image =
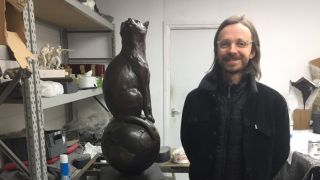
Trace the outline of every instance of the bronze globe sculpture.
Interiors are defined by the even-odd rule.
[[[113,115],[113,119],[104,130],[101,145],[103,154],[112,167],[125,174],[134,175],[142,172],[153,164],[159,152],[160,144],[160,137],[154,125],[154,119],[152,114],[150,92],[149,88],[150,74],[145,54],[145,40],[149,22],[142,23],[137,20],[130,18],[121,24],[120,34],[122,38],[122,50],[111,62],[106,69],[103,82],[103,93],[106,104]]]
[[[153,132],[156,131],[153,125],[150,124],[146,126],[142,125],[146,121],[139,119],[133,119],[136,117],[130,117],[128,118],[118,119],[111,122],[107,127],[104,132],[104,140],[102,144],[103,153],[107,160],[113,167],[122,173],[132,175],[140,173],[152,165],[159,151],[160,142],[160,138],[158,134]],[[135,123],[132,123],[133,120]],[[136,122],[140,122],[140,124]]]

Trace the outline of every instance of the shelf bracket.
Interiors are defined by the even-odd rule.
[[[108,108],[95,96],[92,97],[100,104],[100,106],[108,112],[110,112]]]
[[[30,180],[31,176],[30,173],[27,168],[19,158],[8,148],[2,140],[0,140],[0,150],[11,160],[17,165],[18,169],[20,169]]]

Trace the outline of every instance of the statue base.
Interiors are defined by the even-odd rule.
[[[104,180],[165,180],[165,176],[162,173],[160,168],[158,164],[154,163],[147,169],[140,174],[138,175],[125,175],[115,169],[110,166],[105,167],[101,168],[100,175],[100,179]]]

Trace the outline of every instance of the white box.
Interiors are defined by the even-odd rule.
[[[67,72],[64,70],[41,70],[40,68],[39,72],[40,78],[58,78],[65,77]]]

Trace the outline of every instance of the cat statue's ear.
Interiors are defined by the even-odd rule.
[[[124,34],[123,33],[123,31],[125,24],[126,23],[122,22],[120,28],[120,35]]]
[[[143,24],[146,28],[147,29],[148,29],[149,23],[149,21],[144,22]]]

